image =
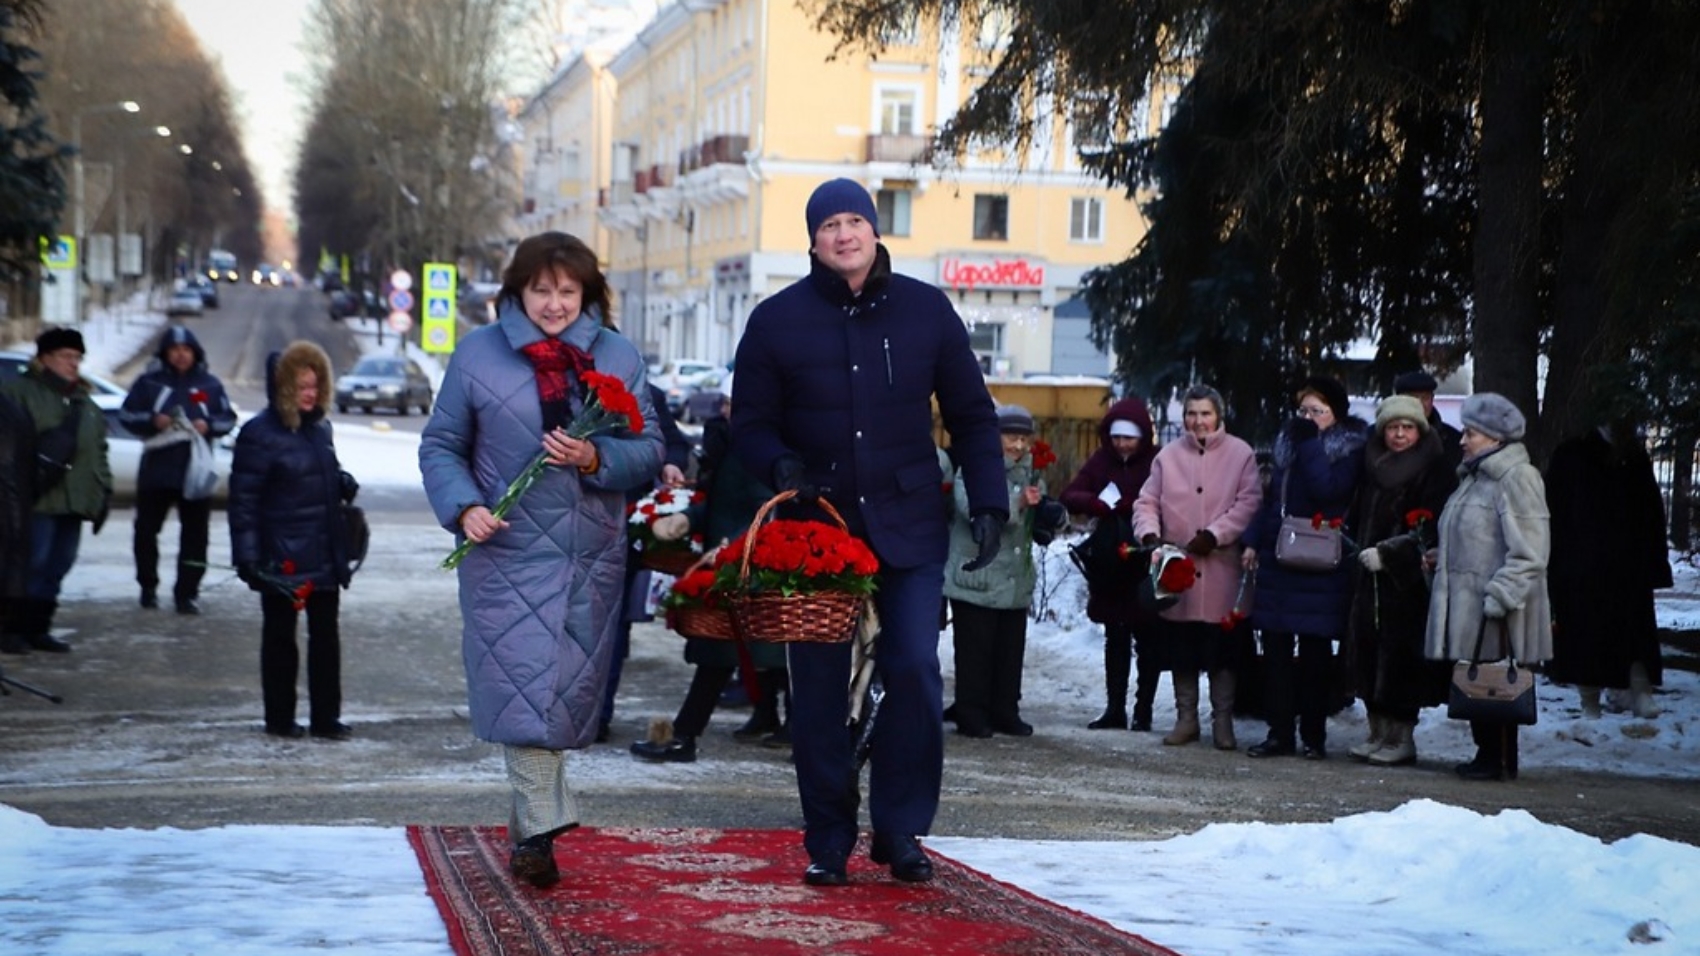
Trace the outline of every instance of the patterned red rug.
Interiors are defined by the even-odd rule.
[[[577,829],[556,841],[556,856],[565,878],[545,892],[517,883],[506,873],[508,846],[504,827],[408,827],[408,832],[457,953],[461,956],[556,956],[737,954],[741,956],[1088,956],[1177,956],[1173,951],[1012,887],[933,852],[936,880],[924,885],[899,884],[865,858],[866,842],[851,867],[851,886],[827,889],[806,887],[799,878],[807,862],[796,831],[676,829]]]

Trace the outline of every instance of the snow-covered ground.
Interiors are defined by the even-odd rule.
[[[1319,824],[1217,824],[1185,836],[1150,842],[1058,842],[934,837],[928,845],[993,876],[1193,956],[1254,954],[1324,956],[1414,956],[1418,954],[1700,953],[1700,848],[1645,835],[1606,843],[1511,809],[1490,815],[1418,799],[1389,812],[1358,814]],[[446,956],[452,951],[401,828],[234,826],[202,830],[73,830],[0,805],[0,952],[27,954],[292,954],[315,949]],[[1540,724],[1522,734],[1525,767],[1569,767],[1635,776],[1700,779],[1700,678],[1672,668],[1656,701],[1664,713],[1649,722],[1619,712],[1583,722],[1568,689],[1542,687]],[[1084,713],[1096,703],[1102,636],[1080,616],[1078,585],[1055,546],[1045,556],[1047,617],[1030,628],[1028,700],[1058,695]],[[337,433],[342,462],[368,486],[417,482],[406,435],[352,427]],[[131,314],[122,321],[98,315],[88,330],[91,372],[112,369],[149,342],[156,325]],[[1660,595],[1660,623],[1668,627],[1700,629],[1700,569],[1678,562],[1676,588]],[[1416,735],[1425,757],[1466,759],[1471,753],[1466,729],[1429,710]],[[1159,696],[1159,721],[1172,718],[1167,687]],[[1362,724],[1361,711],[1345,720],[1354,733]]]

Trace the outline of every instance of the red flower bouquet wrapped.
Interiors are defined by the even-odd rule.
[[[662,538],[655,534],[656,522],[673,515],[684,515],[690,508],[701,505],[706,499],[704,492],[661,487],[628,506],[628,535],[644,566],[678,577],[701,560],[706,548],[701,532],[687,532],[684,537]]]
[[[683,636],[688,637],[727,640],[735,639],[737,635],[729,601],[724,593],[717,588],[716,569],[704,565],[684,575],[675,582],[662,602],[667,625]]]
[[[743,634],[753,639],[781,642],[797,641],[840,642],[852,638],[866,601],[877,587],[878,560],[866,544],[849,533],[840,515],[825,501],[819,502],[836,524],[814,521],[766,520],[774,507],[795,495],[784,491],[761,507],[749,531],[724,547],[716,557],[716,575],[722,589],[735,595],[732,610]]]

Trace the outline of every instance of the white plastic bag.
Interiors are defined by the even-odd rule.
[[[219,478],[210,442],[197,435],[193,435],[189,440],[190,455],[184,478],[182,493],[184,500],[202,500],[210,497],[217,485]]]

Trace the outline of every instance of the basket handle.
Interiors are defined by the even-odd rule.
[[[751,560],[757,531],[778,505],[797,497],[797,491],[784,489],[760,506],[745,536],[740,566],[740,582],[748,582]],[[818,498],[816,503],[836,522],[840,529],[848,532],[848,525],[835,507],[826,498]]]

